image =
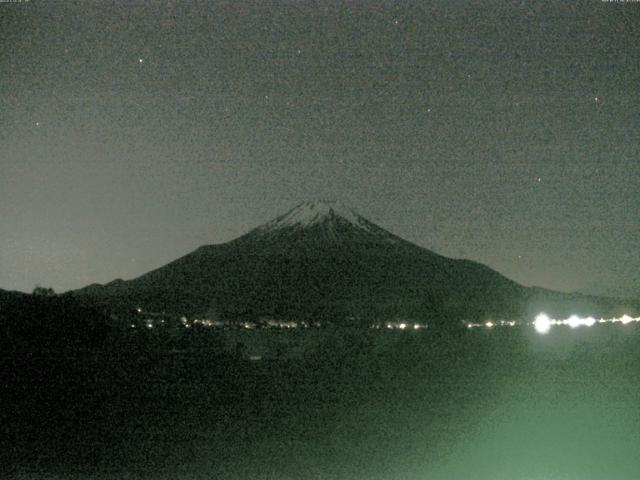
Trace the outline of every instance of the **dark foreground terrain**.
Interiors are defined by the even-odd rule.
[[[35,479],[289,479],[442,479],[531,480],[540,479],[593,480],[637,479],[640,468],[640,327],[636,325],[595,326],[590,328],[557,327],[546,335],[537,335],[532,328],[478,330],[453,333],[339,330],[274,332],[253,330],[241,338],[219,338],[222,333],[200,332],[188,342],[168,343],[152,336],[113,339],[96,349],[46,349],[28,355],[6,347],[3,353],[0,463],[4,478]]]

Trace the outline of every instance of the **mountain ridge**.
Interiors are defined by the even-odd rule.
[[[482,264],[468,260],[448,258],[407,241],[389,232],[337,202],[303,202],[284,214],[227,243],[202,246],[188,254],[132,280],[111,282],[107,285],[86,287],[74,293],[113,306],[142,306],[146,309],[188,315],[216,315],[233,321],[269,317],[296,319],[321,319],[340,323],[350,319],[363,323],[390,318],[427,319],[433,323],[455,323],[461,319],[522,318],[533,315],[537,309],[545,308],[554,314],[603,312],[613,308],[608,302],[592,297],[571,295],[523,286]]]

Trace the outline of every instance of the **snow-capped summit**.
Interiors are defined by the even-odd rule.
[[[305,227],[320,223],[332,218],[337,217],[355,225],[361,225],[363,219],[351,209],[347,207],[339,201],[307,201],[298,205],[285,214],[280,216],[264,225],[265,228],[275,228],[291,226],[298,226]]]
[[[262,233],[276,232],[284,230],[297,229],[307,229],[313,227],[321,227],[334,238],[338,235],[338,230],[344,231],[346,229],[357,231],[361,235],[373,236],[388,241],[395,241],[396,237],[366,219],[339,201],[323,201],[306,201],[296,206],[288,212],[257,228],[256,231]]]

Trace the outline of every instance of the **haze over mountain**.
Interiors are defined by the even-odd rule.
[[[542,309],[555,315],[616,313],[624,306],[613,300],[525,287],[476,262],[448,258],[406,241],[376,225],[340,203],[320,201],[302,203],[288,212],[234,240],[223,244],[204,246],[166,265],[132,280],[116,280],[105,285],[95,284],[74,292],[79,296],[117,308],[141,307],[146,310],[193,316],[216,317],[231,320],[254,320],[266,317],[328,321],[361,324],[390,319],[420,320],[433,324],[455,324],[464,319],[472,320],[530,318]]]

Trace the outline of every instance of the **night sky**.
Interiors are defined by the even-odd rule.
[[[526,285],[617,295],[640,295],[640,2],[564,1],[534,2],[470,1],[396,2],[212,2],[83,2],[26,0],[0,3],[0,288],[30,291],[37,283],[61,291],[94,283],[138,276],[206,244],[225,242],[309,199],[338,199],[391,232],[444,255],[477,260]]]

